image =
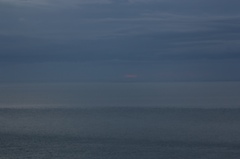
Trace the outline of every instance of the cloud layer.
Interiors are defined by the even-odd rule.
[[[116,61],[143,62],[156,61],[161,62],[166,60],[171,61],[176,61],[179,65],[181,60],[187,60],[190,68],[193,60],[205,60],[210,61],[214,64],[219,59],[223,65],[227,67],[229,60],[239,60],[240,56],[240,30],[240,12],[238,8],[240,2],[236,1],[216,0],[209,1],[203,0],[196,0],[192,1],[188,0],[181,1],[173,0],[99,0],[72,0],[66,1],[58,0],[30,0],[26,1],[14,0],[0,0],[0,39],[1,43],[0,52],[0,60],[2,64],[7,66],[7,63],[29,63],[60,62],[97,62]]]

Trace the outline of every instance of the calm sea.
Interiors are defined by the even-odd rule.
[[[117,159],[235,159],[240,158],[240,83],[236,82],[230,82],[210,83],[148,83],[102,84],[99,83],[91,84],[9,84],[1,85],[0,96],[0,159]]]

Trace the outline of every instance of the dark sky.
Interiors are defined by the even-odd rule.
[[[130,81],[144,81],[148,82],[157,81],[233,81],[240,80],[239,70],[240,66],[240,1],[236,0],[115,0],[0,0],[0,82],[64,82],[99,81],[108,82],[117,81],[121,82]]]

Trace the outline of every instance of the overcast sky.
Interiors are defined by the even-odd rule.
[[[0,82],[63,82],[102,81],[106,82],[117,81],[214,81],[232,81],[240,80],[239,70],[240,66],[240,1],[236,0],[0,0]]]

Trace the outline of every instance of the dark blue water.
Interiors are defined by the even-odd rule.
[[[235,159],[240,157],[240,109],[199,109],[195,108],[191,109],[177,108],[129,108],[125,107],[119,108],[109,108],[96,108],[42,109],[0,109],[0,158],[5,159],[96,159],[175,159]]]
[[[51,84],[0,84],[0,159],[108,159],[212,159],[236,159],[240,157],[240,82],[189,82],[183,83],[85,83]]]

